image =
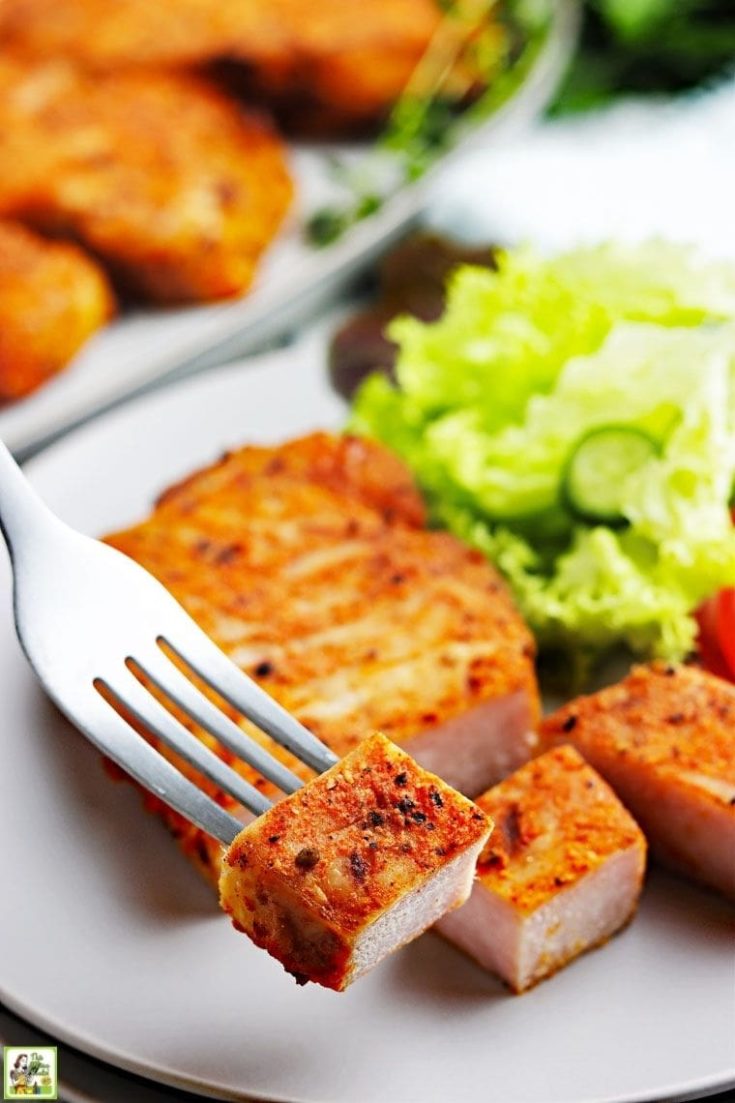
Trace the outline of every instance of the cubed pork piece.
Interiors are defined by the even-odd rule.
[[[235,926],[281,962],[300,984],[309,980],[340,991],[394,950],[418,936],[442,915],[466,900],[472,885],[477,857],[493,825],[472,802],[423,769],[382,735],[371,736],[339,763],[244,828],[225,853],[220,880],[220,902]]]
[[[583,952],[606,941],[633,916],[636,908],[645,868],[646,843],[641,830],[607,785],[571,746],[558,747],[537,758],[478,799],[478,804],[497,824],[478,864],[478,878],[468,903],[440,920],[437,930],[520,993],[556,971]]]
[[[544,719],[541,736],[547,745],[562,741],[572,743],[607,780],[643,827],[653,855],[669,866],[735,900],[735,687],[697,667],[656,664],[636,667],[622,682],[577,700]]]

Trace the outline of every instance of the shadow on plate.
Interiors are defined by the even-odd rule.
[[[596,948],[570,964],[564,972],[595,967],[597,955],[608,952],[611,962],[618,952],[638,953],[650,963],[651,947],[657,944],[693,944],[719,961],[732,945],[735,932],[735,909],[718,896],[654,865],[650,870],[639,911],[645,922],[638,927],[636,921],[603,947]],[[503,984],[438,935],[430,932],[403,950],[383,966],[383,980],[396,998],[408,1000],[412,1005],[438,1001],[443,1008],[455,1012],[471,1009],[475,1004],[489,1005],[517,999]],[[552,977],[522,997],[525,1001],[534,998],[534,993],[545,993],[547,984],[559,983]],[[638,936],[645,928],[645,938],[641,941]],[[613,946],[617,952],[609,954]]]
[[[429,931],[381,966],[383,984],[390,989],[390,994],[411,1003],[427,1001],[438,1002],[449,1011],[461,1008],[470,1009],[473,1005],[508,999],[508,992],[501,982],[480,968],[465,955],[435,933]]]
[[[75,813],[64,817],[64,830],[82,836],[84,848],[93,848],[100,867],[119,873],[119,890],[131,903],[157,922],[213,917],[219,914],[214,892],[188,862],[164,827],[143,808],[141,796],[131,784],[107,777],[100,754],[61,716],[52,703],[34,688],[29,713],[34,719],[26,738],[38,740],[46,771],[61,792],[60,803]]]
[[[732,946],[735,933],[735,906],[708,889],[694,885],[685,879],[654,864],[649,869],[640,908],[653,937],[664,940],[686,937],[696,938],[698,946],[704,947],[717,954]]]

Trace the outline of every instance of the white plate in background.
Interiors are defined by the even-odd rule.
[[[329,173],[329,159],[334,156],[365,164],[367,172],[379,171],[385,157],[368,147],[291,145],[291,163],[298,196],[287,226],[264,257],[253,289],[241,299],[204,306],[130,313],[99,331],[64,370],[27,398],[0,408],[0,436],[15,453],[23,455],[82,420],[165,377],[192,372],[263,348],[314,317],[317,312],[343,294],[348,281],[366,267],[417,220],[426,200],[426,183],[469,148],[521,129],[543,110],[553,94],[576,40],[577,0],[554,0],[552,23],[539,52],[521,84],[492,116],[477,126],[421,180],[400,189],[378,212],[356,225],[333,245],[317,250],[306,243],[302,231],[306,216],[334,198],[335,185]]]
[[[109,782],[93,749],[58,716],[41,694],[20,654],[11,626],[9,567],[0,556],[0,836],[3,842],[3,905],[0,909],[0,1001],[70,1046],[157,1081],[224,1099],[261,1099],[324,1103],[607,1103],[691,1097],[735,1083],[735,957],[733,953],[733,910],[718,898],[659,872],[650,877],[636,921],[610,943],[518,998],[434,935],[426,935],[341,995],[311,986],[299,989],[278,964],[236,932],[219,912],[213,896],[130,786]],[[98,533],[136,520],[168,483],[240,442],[274,440],[342,422],[343,407],[326,386],[321,360],[314,347],[293,347],[244,366],[222,369],[134,402],[72,433],[29,464],[29,476],[54,510],[81,530]]]

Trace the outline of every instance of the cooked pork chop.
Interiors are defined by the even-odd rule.
[[[232,40],[249,28],[263,0],[115,0],[114,4],[106,0],[4,0],[0,6],[0,48],[32,60],[67,59],[97,71],[110,71],[137,66],[180,67],[204,62],[225,55]]]
[[[477,806],[427,772],[382,735],[374,735],[325,773],[244,828],[225,853],[220,881],[221,903],[236,927],[280,961],[300,984],[310,980],[340,991],[393,951],[418,936],[446,912],[467,900],[472,885],[476,859],[493,826]]]
[[[537,758],[476,801],[495,822],[496,827],[478,862],[478,879],[467,904],[440,920],[437,930],[503,980],[518,993],[550,975],[588,949],[601,945],[632,917],[636,908],[645,867],[646,844],[641,830],[607,785],[571,746],[561,746]]]
[[[62,369],[92,333],[106,322],[114,310],[114,297],[105,275],[95,262],[74,245],[46,240],[16,223],[0,220],[0,404],[26,395]]]
[[[402,91],[443,17],[438,0],[373,0],[356,15],[354,7],[340,0],[169,0],[5,0],[0,6],[0,48],[37,61],[63,57],[92,70],[112,72],[136,66],[179,67],[226,60],[234,64],[229,74],[245,85],[249,94],[277,109],[288,122],[324,133],[349,132],[383,118]]]
[[[208,84],[191,77],[142,72],[91,78],[60,62],[27,67],[0,56],[0,213],[60,236],[75,238],[104,262],[123,287],[162,302],[205,300],[235,295],[250,286],[259,257],[275,233],[291,200],[291,186],[280,141],[256,116],[246,114]]]
[[[505,586],[483,558],[448,535],[425,530],[423,505],[404,466],[379,444],[351,437],[316,434],[273,448],[245,447],[165,493],[149,520],[110,538],[110,542],[146,567],[169,588],[210,636],[248,673],[342,757],[373,731],[383,731],[427,768],[470,795],[488,788],[531,756],[538,710],[532,638],[514,608]],[[217,866],[217,851],[204,835],[164,811],[190,851]]]
[[[287,127],[327,135],[342,134],[349,136],[384,119],[408,82],[443,18],[442,5],[436,0],[372,0],[357,16],[354,7],[339,0],[260,0],[257,22],[233,41],[228,55],[246,67],[241,72],[247,93],[267,101]],[[458,76],[457,85],[448,89],[450,95],[467,86],[468,76]]]
[[[541,731],[545,743],[572,742],[608,781],[642,826],[656,858],[735,900],[735,686],[694,667],[655,665],[637,667],[620,683],[595,694],[577,699],[544,720]]]

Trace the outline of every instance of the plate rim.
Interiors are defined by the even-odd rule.
[[[11,1001],[2,993],[2,1002],[12,1011],[66,1044],[95,1059],[158,1084],[181,1089],[205,1099],[221,1100],[225,1103],[303,1103],[303,1097],[270,1093],[267,1101],[247,1093],[216,1092],[199,1086],[202,1082],[178,1075],[172,1070],[164,1075],[152,1065],[120,1053],[87,1040],[85,1035],[68,1032],[64,1026],[45,1016],[38,1016],[25,1009],[21,1001]],[[718,1075],[667,1085],[663,1094],[649,1095],[632,1094],[600,1095],[587,1099],[585,1103],[677,1103],[700,1098],[735,1088],[735,1063],[723,1081]]]

